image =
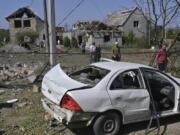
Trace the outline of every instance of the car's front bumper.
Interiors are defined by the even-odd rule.
[[[78,111],[70,110],[63,108],[60,107],[52,102],[46,98],[42,99],[41,99],[44,109],[51,115],[56,119],[62,123],[72,128],[76,127],[80,127],[89,126],[91,123],[93,119],[96,115],[98,113],[86,113],[82,111]]]

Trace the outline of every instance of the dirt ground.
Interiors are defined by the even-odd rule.
[[[88,128],[73,130],[66,129],[61,132],[57,132],[62,128],[62,125],[58,125],[56,121],[54,126],[49,120],[45,120],[44,116],[47,114],[42,107],[41,100],[43,97],[41,93],[32,91],[32,86],[26,86],[28,87],[10,89],[0,88],[0,90],[4,90],[4,92],[0,94],[0,135],[93,135],[92,130]],[[12,64],[17,62],[24,63],[34,63],[38,62],[47,61],[48,57],[41,54],[26,54],[10,55],[0,54],[0,64]],[[58,56],[57,61],[61,63],[65,70],[71,71],[80,68],[85,65],[89,64],[89,55],[72,55],[68,55]],[[161,122],[161,131],[162,135],[179,135],[180,131],[180,115],[170,117],[161,119],[160,124]],[[144,135],[145,130],[149,122],[139,122],[141,123],[130,124],[122,127],[120,135]],[[122,54],[122,61],[135,62],[144,64],[148,64],[151,58],[152,54]],[[156,127],[156,123],[154,120],[153,125],[155,126],[151,128],[148,135],[155,135],[157,131]],[[6,104],[6,101],[11,99],[17,99],[19,100],[11,105]],[[111,54],[103,54],[102,57],[111,57]],[[180,65],[179,59],[176,65]],[[123,52],[129,52],[127,49]],[[38,85],[40,86],[41,81],[37,86]],[[103,52],[107,52],[106,50]],[[167,129],[166,127],[167,124]]]

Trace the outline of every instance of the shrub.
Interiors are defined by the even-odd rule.
[[[78,48],[78,42],[76,38],[72,37],[71,44],[72,47],[77,48]]]
[[[65,37],[63,41],[63,45],[66,47],[71,47],[71,43],[69,38],[67,37]]]
[[[135,35],[132,31],[128,33],[127,37],[128,43],[133,44],[131,43],[135,42],[136,39]]]
[[[25,42],[25,37],[26,37],[30,38],[30,42],[33,43],[34,43],[39,36],[39,34],[38,33],[34,31],[29,29],[30,30],[22,30],[16,33],[16,38],[18,42],[18,43]]]
[[[9,30],[1,29],[0,30],[0,46],[5,45],[3,44],[7,44],[5,43],[9,41]],[[3,40],[6,39],[5,41]]]
[[[137,45],[134,45],[138,48],[150,48],[150,46],[148,44],[148,39],[145,37],[141,37],[143,38],[136,38],[135,44]]]

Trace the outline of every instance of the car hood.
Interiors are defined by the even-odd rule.
[[[52,101],[57,104],[59,104],[63,96],[68,90],[84,87],[89,86],[86,84],[82,83],[75,80],[74,80],[64,73],[60,66],[60,64],[59,64],[54,67],[46,74],[45,75],[42,82],[42,92],[44,96],[45,96]]]

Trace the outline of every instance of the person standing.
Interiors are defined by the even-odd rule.
[[[166,70],[167,62],[169,61],[170,62],[169,58],[167,56],[166,45],[161,46],[163,45],[161,45],[159,50],[158,51],[156,55],[156,62],[158,66],[158,68],[159,70],[164,72]]]
[[[112,54],[113,52],[112,59],[112,60],[119,61],[121,60],[121,52],[120,48],[117,41],[116,43],[115,41],[115,44],[112,48]]]
[[[96,46],[95,57],[95,62],[96,62],[100,61],[101,55],[101,49],[100,45],[98,45]]]
[[[84,54],[85,54],[85,46],[86,46],[84,42],[83,41],[80,45],[81,53]]]
[[[91,64],[93,62],[95,62],[95,53],[96,49],[95,42],[93,42],[92,45],[91,44],[89,48],[90,54],[90,60]]]

